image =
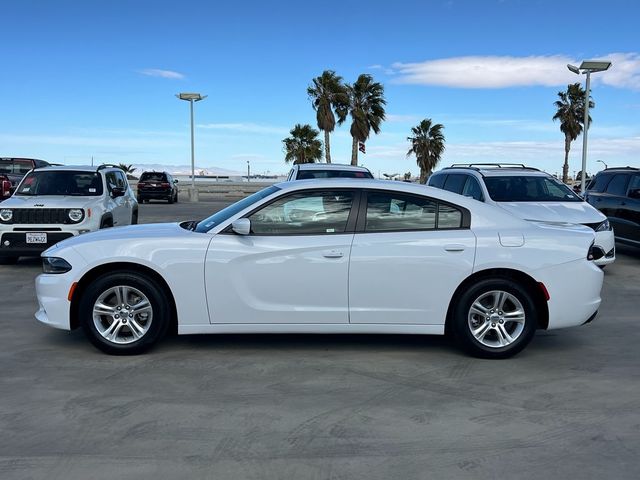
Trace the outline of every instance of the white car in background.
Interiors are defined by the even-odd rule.
[[[601,258],[595,262],[601,267],[615,262],[615,240],[613,230],[606,216],[577,195],[568,187],[554,177],[535,168],[514,164],[467,164],[448,167],[432,174],[428,180],[427,185],[467,196],[486,203],[498,206],[525,220],[574,223],[584,225],[594,230],[596,235],[595,247],[601,249]]]
[[[264,189],[198,222],[152,224],[105,230],[65,240],[43,253],[43,273],[35,280],[39,305],[37,320],[65,331],[82,327],[93,345],[110,354],[138,354],[156,343],[173,323],[180,334],[232,333],[332,333],[453,334],[461,346],[479,357],[504,358],[521,351],[532,339],[536,329],[556,329],[584,324],[596,316],[604,273],[592,262],[594,230],[574,225],[553,225],[523,221],[499,208],[438,189],[400,182],[337,179],[281,183]]]
[[[102,165],[97,167],[91,166],[51,166],[34,169],[23,178],[12,197],[0,204],[0,263],[14,263],[21,256],[36,256],[57,242],[70,237],[109,227],[137,224],[138,205],[123,170],[114,166]]]

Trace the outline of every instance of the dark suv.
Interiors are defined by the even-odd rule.
[[[585,199],[607,216],[614,230],[616,240],[621,242],[640,247],[640,168],[628,167],[617,167],[606,169],[598,173],[591,181],[587,188]]]
[[[151,199],[157,199],[166,200],[170,203],[178,202],[178,188],[177,186],[178,180],[174,179],[168,172],[143,172],[139,180],[137,187],[137,198],[139,203],[143,203]]]
[[[25,158],[10,158],[0,157],[0,202],[11,196],[22,179],[31,169],[49,166],[48,162],[42,160]]]

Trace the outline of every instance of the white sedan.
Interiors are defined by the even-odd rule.
[[[105,230],[65,240],[42,253],[44,272],[36,280],[39,309],[35,317],[45,324],[67,330],[82,327],[93,345],[110,354],[139,354],[158,342],[172,324],[180,334],[229,333],[356,333],[451,334],[470,354],[490,358],[504,358],[519,352],[531,341],[536,329],[553,329],[581,325],[596,317],[604,273],[593,262],[594,231],[583,226],[550,224],[520,220],[502,209],[438,189],[399,182],[331,179],[288,182],[271,186],[226,208],[199,222],[142,225]]]

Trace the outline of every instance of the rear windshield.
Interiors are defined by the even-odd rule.
[[[33,167],[33,162],[30,160],[19,160],[8,160],[0,161],[0,174],[4,173],[7,174],[21,174],[23,175],[30,171]]]
[[[141,175],[140,180],[141,181],[154,181],[167,182],[166,177],[164,173],[160,172],[146,172]]]
[[[304,170],[300,171],[297,177],[298,180],[309,179],[343,178],[365,178],[369,179],[373,178],[372,174],[366,171],[336,170],[317,170]]]
[[[573,193],[569,187],[552,177],[540,176],[494,176],[490,177],[485,177],[484,180],[490,196],[495,202],[543,202],[547,201],[578,202],[583,201],[580,197]]]
[[[78,196],[100,196],[103,192],[102,180],[100,174],[91,172],[65,171],[35,171],[25,176],[15,195],[23,195],[27,196],[40,195],[48,195],[63,196],[67,195]]]

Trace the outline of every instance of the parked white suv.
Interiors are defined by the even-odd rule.
[[[603,266],[615,262],[615,244],[614,233],[606,216],[590,205],[563,183],[545,172],[519,164],[467,164],[448,167],[432,174],[428,181],[428,185],[470,197],[480,201],[498,206],[525,220],[553,222],[562,222],[585,225],[593,229],[596,237],[595,246],[600,248],[602,257],[594,261],[598,265]]]
[[[98,167],[88,166],[59,166],[34,169],[23,178],[13,195],[0,205],[0,263],[13,263],[21,256],[36,256],[54,244],[66,238],[108,227],[136,224],[138,216],[138,205],[123,170],[114,166],[102,165]]]
[[[311,179],[346,178],[357,178],[372,179],[374,178],[370,171],[364,167],[341,164],[313,163],[297,164],[290,170],[287,181]]]

